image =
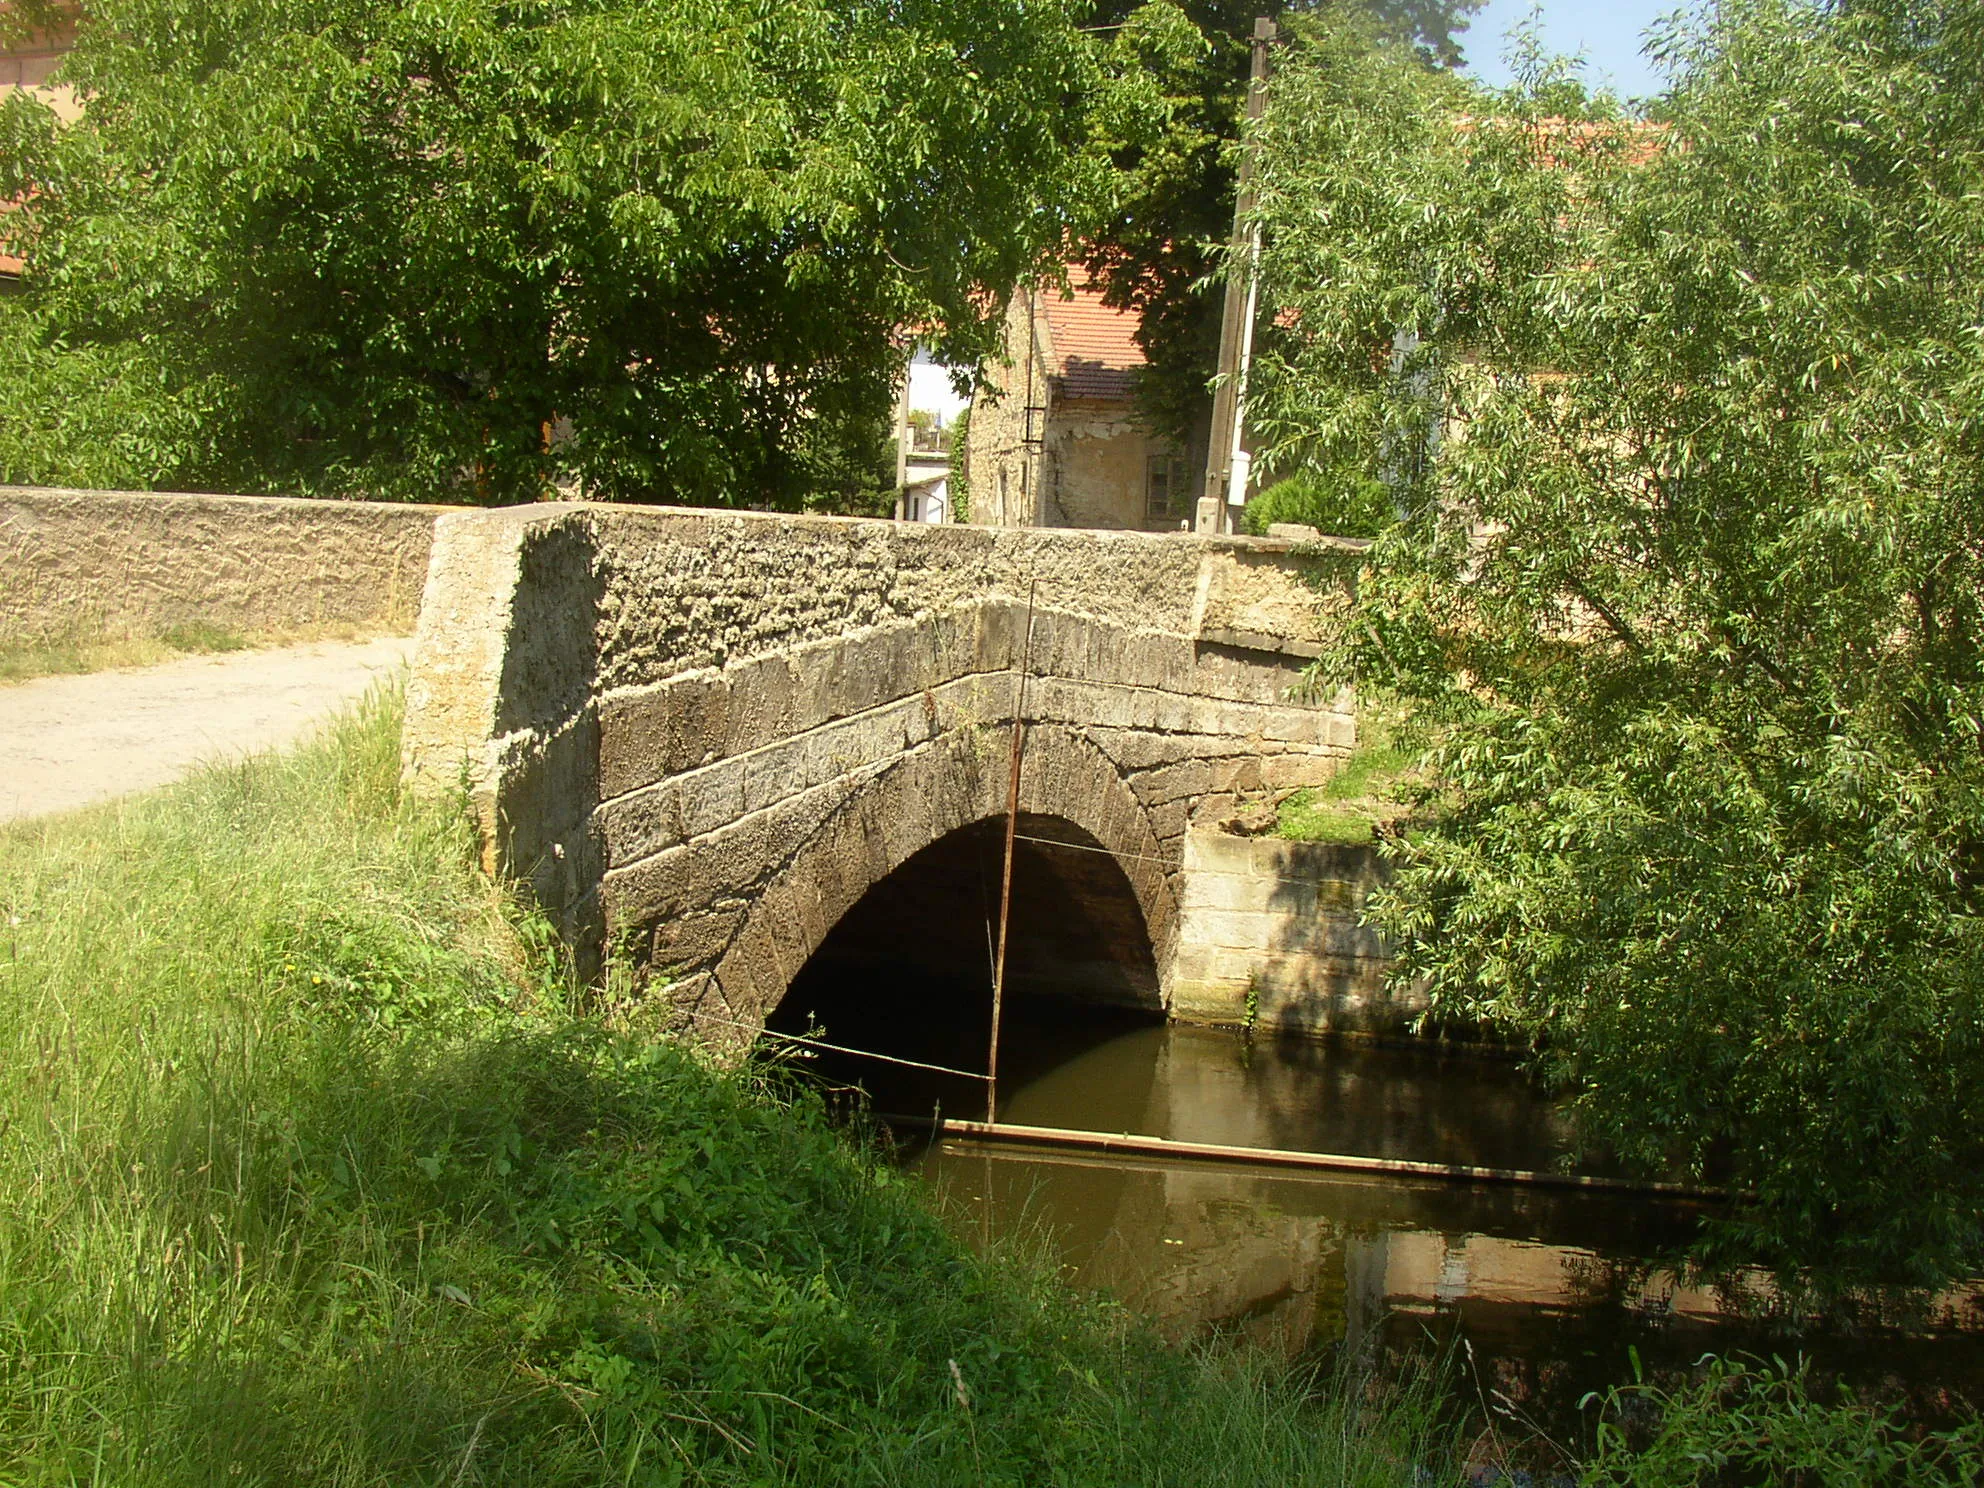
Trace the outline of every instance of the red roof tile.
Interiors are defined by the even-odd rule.
[[[1547,166],[1574,166],[1579,150],[1607,146],[1617,141],[1626,164],[1637,166],[1648,164],[1666,151],[1673,132],[1671,126],[1649,121],[1573,121],[1553,116],[1528,121],[1499,118],[1478,119],[1465,114],[1454,119],[1458,133],[1466,137],[1485,127],[1507,131],[1520,130],[1532,135],[1538,160]]]
[[[19,278],[23,270],[22,257],[6,250],[20,245],[10,240],[0,229],[0,277]],[[20,201],[13,199],[0,199],[0,219],[20,206]]]
[[[1140,321],[1135,312],[1115,309],[1104,304],[1100,287],[1093,284],[1082,269],[1072,265],[1069,275],[1074,297],[1070,298],[1051,285],[1042,292],[1042,307],[1049,326],[1056,375],[1062,396],[1073,398],[1124,399],[1132,396],[1136,370],[1147,362],[1133,336]]]

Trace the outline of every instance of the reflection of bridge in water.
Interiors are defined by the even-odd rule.
[[[1694,1235],[1694,1208],[1613,1193],[1443,1183],[1361,1175],[1291,1175],[1249,1167],[1053,1152],[952,1141],[925,1156],[926,1173],[970,1214],[991,1200],[993,1223],[1043,1226],[1075,1282],[1121,1294],[1178,1333],[1236,1335],[1291,1355],[1322,1350],[1385,1358],[1466,1336],[1484,1385],[1571,1430],[1579,1397],[1629,1376],[1628,1345],[1655,1370],[1683,1371],[1707,1350],[1816,1351],[1820,1368],[1910,1387],[1932,1407],[1938,1389],[1984,1391],[1984,1289],[1965,1288],[1856,1317],[1843,1344],[1841,1322],[1769,1316],[1780,1300],[1766,1277],[1748,1272],[1716,1285],[1686,1279],[1665,1261]],[[1013,1121],[1060,1125],[1083,1109],[1094,1127],[1205,1141],[1549,1169],[1570,1140],[1561,1115],[1510,1066],[1420,1052],[1243,1039],[1211,1030],[1148,1027],[1124,1033],[1059,1062],[1042,1057],[1009,1106]]]

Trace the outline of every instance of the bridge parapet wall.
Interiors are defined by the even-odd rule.
[[[52,640],[144,638],[193,621],[250,636],[304,632],[326,627],[396,634],[414,631],[435,522],[447,508],[414,505],[166,493],[0,487],[0,644],[37,644]]]
[[[582,944],[625,941],[637,960],[668,973],[680,1009],[754,1027],[840,915],[871,885],[941,835],[1005,811],[1007,737],[1033,597],[1022,810],[1066,822],[1115,855],[1134,887],[1165,977],[1176,945],[1184,832],[1246,791],[1322,781],[1353,742],[1346,708],[1292,703],[1289,691],[1317,640],[1311,563],[1283,546],[1178,535],[1002,530],[582,505],[452,515],[439,524],[409,702],[409,768],[449,780],[465,761],[495,859],[526,877]]]

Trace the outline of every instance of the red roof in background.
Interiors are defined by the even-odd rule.
[[[2,227],[0,227],[0,277],[19,278],[23,271],[23,261],[21,257],[5,250],[14,245],[9,242]],[[18,200],[0,198],[0,217],[12,212],[21,204]]]
[[[1135,370],[1147,362],[1133,336],[1140,321],[1136,313],[1105,306],[1101,291],[1079,266],[1070,266],[1069,276],[1073,297],[1068,299],[1056,286],[1044,289],[1041,304],[1049,327],[1054,361],[1053,375],[1059,379],[1062,395],[1073,398],[1122,399],[1132,396]]]
[[[20,256],[4,250],[13,245],[8,241],[4,233],[4,229],[0,229],[0,277],[19,278],[23,270],[23,262]],[[0,200],[0,217],[12,212],[20,204],[16,200]]]
[[[1548,166],[1573,166],[1579,151],[1618,142],[1626,165],[1638,166],[1647,164],[1667,150],[1674,131],[1670,125],[1648,121],[1571,121],[1556,116],[1527,121],[1498,118],[1481,119],[1462,114],[1455,121],[1459,134],[1472,135],[1485,126],[1528,133],[1534,138],[1538,161]]]

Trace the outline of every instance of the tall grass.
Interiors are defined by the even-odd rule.
[[[972,1254],[947,1235],[913,1184],[834,1133],[814,1105],[576,1008],[540,930],[476,872],[462,812],[398,793],[398,702],[386,696],[297,753],[215,770],[160,796],[0,837],[0,1481],[10,1484],[1180,1484],[1427,1484],[1451,1477],[1426,1402],[1300,1389],[1273,1370],[1162,1349],[1118,1310],[1065,1293],[1040,1266]]]

